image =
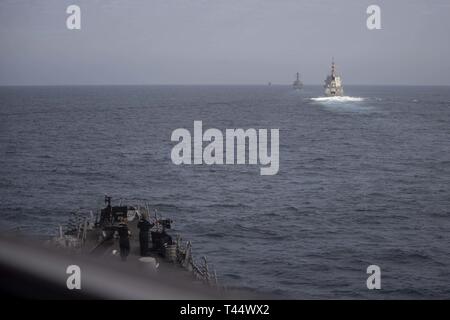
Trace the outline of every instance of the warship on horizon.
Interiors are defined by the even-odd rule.
[[[303,84],[300,80],[300,76],[298,72],[296,74],[296,79],[293,83],[293,88],[296,90],[301,90],[303,88]]]
[[[341,78],[340,76],[336,74],[336,70],[334,61],[333,57],[332,63],[331,74],[327,76],[324,87],[325,89],[325,95],[328,97],[339,96],[343,96],[344,92]]]

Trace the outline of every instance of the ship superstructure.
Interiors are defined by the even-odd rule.
[[[341,78],[336,72],[336,67],[333,58],[332,63],[331,70],[331,74],[327,76],[324,87],[325,89],[325,94],[327,97],[338,96],[343,96],[344,92]]]

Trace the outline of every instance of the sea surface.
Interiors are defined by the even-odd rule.
[[[59,224],[65,224],[72,211],[80,207],[96,209],[101,206],[105,193],[116,198],[145,199],[162,215],[175,221],[173,231],[192,241],[196,257],[206,256],[216,269],[221,283],[229,287],[243,288],[278,298],[415,298],[450,298],[450,87],[346,86],[346,93],[351,98],[332,101],[321,99],[322,89],[318,86],[307,86],[300,93],[287,86],[268,86],[124,86],[0,87],[0,225],[3,231],[18,227],[24,232],[40,235],[55,235]],[[193,120],[202,120],[205,128],[280,128],[280,170],[276,176],[261,176],[258,165],[208,165],[175,166],[170,159],[172,130],[186,128],[193,132]],[[366,268],[373,264],[381,267],[381,290],[368,290]]]

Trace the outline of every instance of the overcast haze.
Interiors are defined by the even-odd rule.
[[[329,70],[330,59],[334,56],[345,84],[403,84],[450,85],[450,0],[381,1],[351,0],[347,1],[255,0],[98,0],[80,1],[44,0],[40,1],[0,0],[0,85],[107,84],[264,84],[270,81],[276,84],[288,84],[292,82],[296,71],[300,72],[306,84],[321,84]],[[379,4],[382,10],[382,30],[369,31],[366,27],[366,7],[371,4]],[[66,7],[71,4],[80,5],[82,12],[82,29],[77,31],[66,30]]]

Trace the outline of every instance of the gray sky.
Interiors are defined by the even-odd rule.
[[[450,85],[450,0],[347,0],[139,0],[39,0],[0,0],[0,85],[95,84],[263,84],[269,82],[287,84],[292,82],[296,71],[300,71],[306,84],[321,84],[329,70],[330,58],[334,56],[346,84],[405,84]],[[82,30],[72,31],[66,29],[66,7],[71,4],[80,5],[82,12]],[[378,4],[382,10],[382,30],[369,31],[366,27],[366,7],[371,4]]]

